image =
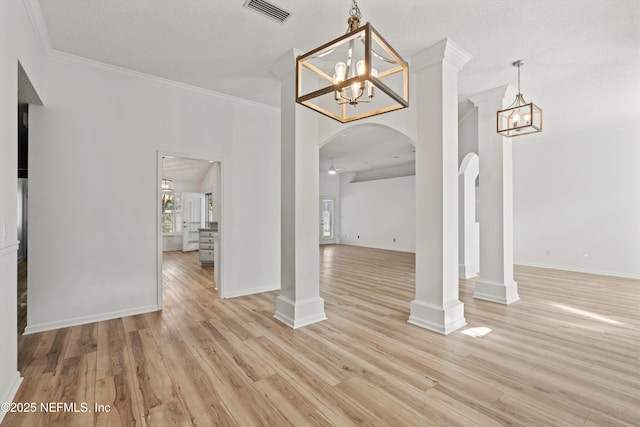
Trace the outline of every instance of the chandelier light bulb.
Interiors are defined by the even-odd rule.
[[[347,65],[343,62],[338,62],[335,66],[335,76],[334,83],[338,83],[344,81],[346,76],[346,71]]]
[[[367,94],[370,99],[374,97],[375,96],[374,87],[373,83],[372,83],[369,81],[367,81],[367,90],[368,94]],[[372,69],[370,74],[374,77],[378,77],[378,72],[376,69]]]

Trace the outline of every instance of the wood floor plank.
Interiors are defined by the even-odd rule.
[[[100,426],[211,426],[402,426],[406,425],[517,426],[640,426],[640,280],[518,266],[514,270],[521,300],[508,306],[473,298],[475,279],[460,280],[460,294],[468,326],[445,337],[408,323],[410,302],[415,298],[415,258],[414,254],[329,244],[320,249],[321,292],[328,320],[294,330],[273,318],[278,291],[224,300],[219,299],[213,283],[213,267],[200,267],[197,253],[166,252],[163,256],[163,311],[19,337],[19,367],[24,378],[15,402],[84,402],[109,406],[110,410],[87,413],[8,413],[1,426],[95,425]]]

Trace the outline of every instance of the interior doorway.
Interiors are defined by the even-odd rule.
[[[17,237],[19,244],[17,255],[17,320],[18,337],[22,336],[27,325],[28,305],[28,220],[29,202],[28,195],[29,161],[29,119],[30,105],[42,106],[43,103],[19,60],[17,64],[18,83],[17,128],[17,224]]]
[[[219,296],[221,290],[220,271],[222,222],[221,195],[222,164],[219,160],[185,154],[165,153],[158,153],[158,186],[159,190],[158,229],[158,306],[162,307],[163,284],[167,274],[172,276],[181,275],[202,280],[204,285],[217,289]]]

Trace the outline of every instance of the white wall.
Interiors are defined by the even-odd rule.
[[[340,199],[340,174],[330,175],[325,171],[320,171],[319,178],[319,190],[320,198],[330,198],[334,200],[334,239],[324,240],[321,237],[320,224],[319,227],[319,234],[320,244],[327,244],[340,243],[340,206],[341,208]],[[319,210],[322,208],[319,200]]]
[[[640,278],[640,126],[636,124],[559,138],[529,136],[514,139],[513,147],[514,159],[514,260],[516,264],[535,265],[564,269]]]
[[[415,252],[415,176],[350,183],[350,175],[341,173],[340,198],[341,202],[340,215],[340,243],[346,244],[401,251]]]
[[[458,151],[458,164],[459,166],[466,155],[472,152],[478,154],[478,111],[477,107],[473,106],[466,110],[465,116],[460,117],[458,135],[459,140]]]
[[[223,162],[223,215],[225,222],[221,245],[222,296],[226,297],[279,288],[279,110],[232,99],[116,69],[82,61],[60,54],[55,54],[45,61],[45,75],[48,92],[47,107],[32,108],[30,134],[30,240],[28,332],[157,309],[157,151],[219,159]]]
[[[36,36],[31,28],[30,21],[22,2],[15,0],[2,0],[0,4],[0,95],[0,163],[0,344],[0,402],[11,402],[20,382],[20,378],[17,368],[17,300],[16,271],[18,243],[17,245],[17,116],[18,61],[20,61],[32,84],[42,99],[46,99],[42,77],[41,54]],[[4,412],[0,411],[0,422],[4,416]]]

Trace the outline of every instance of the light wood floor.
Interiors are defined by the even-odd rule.
[[[328,320],[293,331],[273,318],[277,292],[219,301],[209,280],[213,272],[200,269],[196,254],[166,253],[164,269],[164,311],[21,337],[19,363],[24,379],[15,402],[86,402],[112,406],[110,413],[7,414],[2,426],[142,425],[305,426],[506,425],[551,426],[640,425],[640,281],[525,267],[515,269],[521,301],[507,306],[472,299],[473,281],[460,281],[461,298],[465,305],[468,326],[446,337],[408,324],[409,304],[414,296],[414,256],[410,254],[345,246],[326,246],[321,249],[321,289]]]

